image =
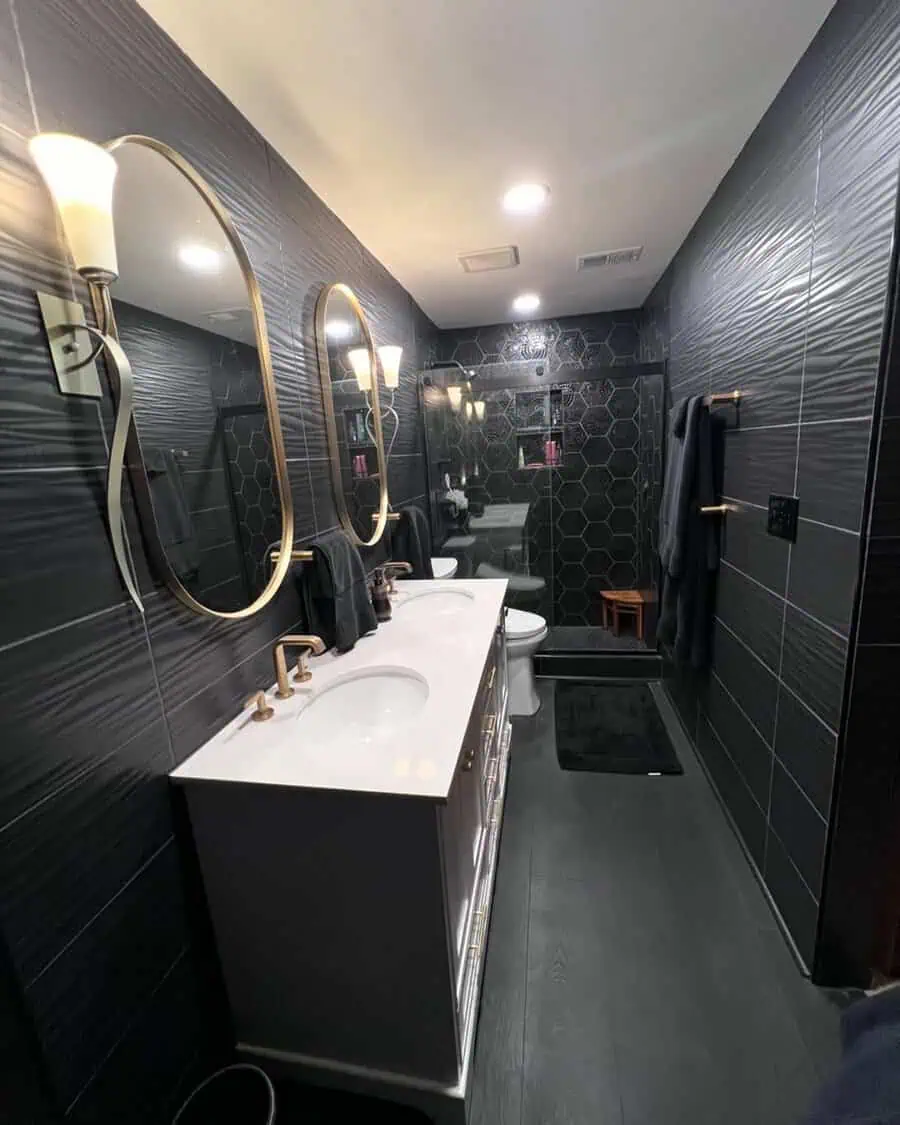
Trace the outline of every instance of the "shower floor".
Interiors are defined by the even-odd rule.
[[[624,631],[618,637],[611,631],[600,626],[550,626],[547,637],[541,647],[541,651],[548,652],[613,651],[647,651],[647,645],[632,634]]]

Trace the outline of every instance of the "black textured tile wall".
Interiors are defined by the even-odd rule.
[[[145,133],[169,142],[194,164],[229,208],[259,276],[283,420],[298,537],[302,542],[337,523],[327,470],[325,435],[313,332],[315,300],[323,284],[339,278],[356,288],[370,316],[377,342],[403,345],[402,385],[393,397],[400,424],[389,465],[390,485],[401,503],[426,493],[415,376],[432,353],[436,330],[411,298],[132,0],[51,0],[39,5],[0,0],[0,361],[5,403],[0,422],[0,586],[0,720],[5,766],[0,798],[0,944],[9,954],[9,980],[53,1112],[79,1122],[138,1121],[153,1125],[171,1120],[176,1101],[214,1061],[229,1032],[188,915],[166,774],[231,717],[251,690],[271,681],[271,640],[299,622],[299,600],[293,579],[265,612],[245,623],[218,623],[193,616],[159,587],[147,562],[131,507],[125,519],[147,612],[144,619],[128,603],[114,567],[103,517],[103,489],[110,406],[60,396],[41,331],[34,289],[85,297],[60,245],[52,206],[27,153],[27,139],[37,130],[64,129],[101,141],[123,133]],[[213,574],[226,575],[216,522],[205,513],[198,523]],[[188,448],[194,403],[187,397],[179,410]],[[186,351],[176,373],[184,386]]]
[[[821,890],[821,858],[830,812],[848,652],[859,572],[873,415],[886,318],[900,148],[900,84],[891,61],[900,38],[900,10],[888,0],[840,1],[770,108],[644,306],[640,337],[641,359],[668,357],[668,406],[685,395],[739,389],[744,393],[739,412],[729,408],[722,493],[735,504],[725,520],[712,670],[698,677],[669,671],[665,680],[683,718],[699,711],[699,748],[804,960],[813,966]],[[892,454],[880,464],[871,531],[880,536],[900,535],[897,458]],[[800,524],[795,545],[766,535],[767,504],[772,493],[799,497]],[[864,625],[871,635],[891,618],[892,595],[885,592],[887,545],[872,554],[872,603],[880,590],[886,614],[871,605]],[[748,758],[748,721],[775,761],[771,791],[764,792]],[[889,408],[881,438],[895,436]]]

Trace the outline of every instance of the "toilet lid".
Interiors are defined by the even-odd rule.
[[[433,575],[435,579],[443,579],[452,577],[456,573],[458,566],[458,560],[455,558],[435,557],[431,559]]]
[[[526,639],[538,635],[546,629],[546,622],[544,618],[533,613],[512,608],[507,611],[506,618],[506,634],[509,639]]]

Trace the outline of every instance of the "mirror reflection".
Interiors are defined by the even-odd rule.
[[[272,573],[268,552],[282,536],[282,504],[263,389],[261,361],[250,294],[236,252],[213,210],[192,183],[162,154],[131,141],[114,149],[119,170],[113,202],[121,276],[111,289],[119,336],[135,373],[135,416],[159,538],[173,572],[190,595],[211,610],[234,611],[250,605],[264,590]]]
[[[324,347],[327,357],[331,401],[334,414],[336,449],[331,451],[338,460],[340,491],[343,502],[342,522],[348,521],[354,535],[361,541],[370,540],[376,527],[375,517],[379,511],[382,489],[381,471],[383,462],[381,429],[376,423],[378,370],[374,370],[366,327],[351,298],[339,288],[331,287],[320,299],[325,305],[318,323],[324,327]],[[329,395],[328,381],[323,378],[323,396]]]

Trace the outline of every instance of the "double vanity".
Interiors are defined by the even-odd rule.
[[[311,660],[312,677],[285,700],[267,692],[264,721],[250,708],[193,755],[171,776],[183,786],[233,1017],[239,1054],[277,1075],[368,1093],[418,1106],[437,1121],[464,1124],[510,749],[503,609],[505,581],[478,581],[401,583],[390,620],[342,656],[331,652]]]

